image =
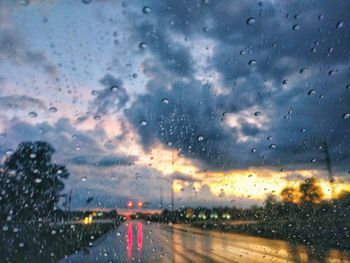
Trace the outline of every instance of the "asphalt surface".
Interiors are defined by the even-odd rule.
[[[271,262],[350,262],[349,254],[335,250],[329,251],[318,251],[297,245],[292,245],[285,241],[273,240],[232,233],[222,233],[217,231],[194,228],[184,225],[173,225],[175,226],[133,220],[122,223],[117,230],[113,230],[95,241],[92,247],[82,250],[61,261],[61,263],[90,262],[193,262],[250,262],[248,263]]]

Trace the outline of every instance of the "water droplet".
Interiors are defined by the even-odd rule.
[[[253,114],[256,116],[260,116],[261,114],[261,112],[259,111],[257,111]]]
[[[32,159],[36,158],[36,154],[35,153],[31,153],[30,156],[31,160]]]
[[[317,94],[316,93],[316,91],[315,90],[312,90],[308,91],[308,94],[309,96]]]
[[[300,69],[299,73],[301,74],[305,74],[307,70],[305,69],[307,68],[304,68]]]
[[[301,27],[297,24],[295,24],[294,26],[293,24],[292,30],[299,30],[300,28]]]
[[[87,4],[89,4],[93,1],[91,0],[82,0],[82,3]]]
[[[94,120],[98,120],[97,121],[101,119],[101,116],[97,115],[95,115],[94,118]]]
[[[274,144],[272,144],[268,147],[271,149],[275,149],[276,147],[276,145]]]
[[[314,158],[310,160],[312,161],[310,162],[315,163],[316,161],[316,159]]]
[[[289,84],[288,83],[288,80],[286,79],[284,80],[283,80],[282,84],[285,85]]]
[[[256,61],[255,60],[251,60],[248,62],[249,66],[255,66],[256,65]]]
[[[138,123],[142,126],[146,126],[147,125],[147,121],[145,120],[143,120]]]
[[[252,148],[251,151],[253,153],[255,153],[257,151],[256,148]]]
[[[347,84],[345,88],[348,90],[350,90],[350,83],[348,84]]]
[[[268,136],[267,139],[268,140],[272,140],[272,136]]]
[[[330,70],[328,74],[330,76],[335,74],[336,72],[336,70]]]
[[[98,91],[94,90],[91,92],[92,97],[93,96],[97,96],[98,95]]]
[[[343,119],[349,119],[350,117],[350,112],[346,113],[345,112],[342,116]]]
[[[204,137],[202,136],[198,136],[197,139],[197,141],[203,141],[204,139]]]
[[[110,88],[112,92],[117,92],[119,89],[119,87],[115,85]]]
[[[151,13],[151,8],[147,6],[143,7],[142,11],[144,14],[148,14]]]
[[[161,101],[161,103],[166,104],[170,103],[168,102],[170,101],[166,98],[163,98]]]
[[[29,112],[28,115],[33,118],[35,118],[39,115],[35,112]]]
[[[3,231],[8,231],[8,226],[6,225],[5,224],[2,228]]]
[[[19,245],[19,247],[24,247],[24,243],[20,242]]]
[[[246,22],[247,25],[251,25],[255,23],[256,22],[254,18],[252,17],[251,17],[247,19]]]
[[[85,182],[86,180],[87,182],[87,177],[86,176],[82,176],[81,179],[81,181]]]
[[[35,181],[35,183],[41,183],[42,181],[42,179],[38,178],[36,178]]]
[[[344,25],[344,23],[345,22],[341,21],[336,24],[336,28],[342,28]]]
[[[143,42],[142,41],[139,45],[140,50],[141,49],[143,49],[147,48],[147,43]]]
[[[299,131],[304,132],[306,132],[306,130],[307,129],[303,128]]]
[[[58,112],[57,111],[57,108],[55,107],[50,107],[49,110],[49,112],[54,113]]]

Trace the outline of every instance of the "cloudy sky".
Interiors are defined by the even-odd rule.
[[[230,205],[245,206],[262,203],[267,194],[278,194],[284,186],[296,186],[308,177],[319,178],[326,197],[330,197],[323,143],[328,142],[335,179],[335,191],[350,188],[350,2],[342,0],[279,1],[271,0],[218,1],[214,0],[150,1],[88,0],[0,0],[0,155],[2,159],[22,141],[45,140],[56,148],[55,161],[66,165],[71,174],[66,183],[65,192],[73,191],[72,208],[85,208],[87,197],[94,197],[91,207],[121,207],[128,200],[151,202],[152,207],[158,207],[161,193],[165,203],[169,203],[172,186],[175,192],[176,206],[187,205]]]

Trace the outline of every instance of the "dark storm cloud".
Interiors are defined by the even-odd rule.
[[[205,161],[206,164],[212,167],[232,167],[236,165],[243,165],[254,160],[254,156],[250,156],[249,159],[243,160],[247,154],[247,149],[236,143],[237,137],[235,129],[228,128],[221,120],[223,112],[212,95],[210,86],[206,85],[202,85],[199,81],[194,81],[189,83],[182,82],[178,82],[173,85],[171,89],[167,89],[154,83],[149,83],[149,93],[138,97],[138,99],[126,113],[126,114],[138,131],[141,136],[142,142],[146,149],[150,147],[158,140],[170,147],[176,148],[183,154],[189,157]],[[235,154],[242,163],[237,163],[231,159]]]
[[[130,165],[135,159],[135,157],[120,156],[116,155],[97,157],[98,156],[91,156],[84,155],[80,156],[77,156],[69,160],[68,162],[78,165],[82,165],[87,166],[85,165],[90,165],[98,167],[104,167],[123,166]]]
[[[164,32],[164,28],[160,27],[156,27],[146,22],[138,26],[137,36],[140,40],[140,49],[143,42],[152,52],[158,59],[162,66],[173,74],[184,76],[190,76],[193,71],[190,53],[185,47],[175,41],[171,40],[170,35],[168,35]]]
[[[0,152],[2,156],[7,149],[15,149],[20,142],[27,141],[32,141],[41,140],[49,142],[56,150],[56,159],[66,163],[69,165],[93,165],[101,167],[107,167],[127,165],[134,161],[136,157],[119,155],[114,154],[99,143],[99,139],[105,136],[104,131],[96,129],[87,133],[78,130],[70,123],[68,119],[61,118],[55,124],[50,124],[46,122],[40,123],[34,125],[14,118],[6,125],[5,136],[0,138]],[[82,153],[93,153],[94,156],[85,154],[84,156]]]
[[[0,59],[9,61],[16,64],[22,64],[26,66],[30,66],[34,68],[38,67],[51,76],[56,74],[58,68],[54,64],[50,62],[46,55],[40,51],[32,51],[18,33],[14,29],[2,28],[0,26]]]
[[[110,74],[106,74],[100,81],[101,84],[106,87],[105,89],[96,91],[97,95],[93,102],[93,106],[98,114],[105,114],[110,111],[115,111],[125,106],[129,99],[129,95],[128,95],[126,90],[123,86],[122,80],[116,78]]]
[[[4,110],[31,109],[41,109],[46,110],[46,107],[44,102],[38,99],[25,95],[17,95],[19,96],[14,95],[11,95],[7,96],[0,96],[0,109]]]
[[[2,1],[0,4],[0,60],[7,61],[13,63],[17,66],[22,65],[36,69],[39,68],[50,76],[56,75],[57,71],[57,66],[49,60],[45,53],[41,50],[32,50],[29,44],[20,33],[20,31],[15,26],[12,19],[9,15],[10,10],[12,11],[16,8],[18,8],[19,2],[13,1]]]
[[[300,2],[260,1],[163,1],[150,4],[152,13],[135,22],[139,39],[150,43],[148,50],[156,59],[154,63],[153,79],[147,84],[148,94],[138,96],[126,114],[138,131],[146,149],[152,146],[157,140],[180,151],[185,156],[203,161],[204,165],[216,169],[240,168],[263,165],[279,168],[321,168],[325,166],[322,145],[327,140],[335,168],[339,170],[349,169],[348,164],[350,153],[349,141],[350,121],[341,117],[350,111],[350,90],[345,88],[349,81],[350,31],[350,3],[343,1],[316,1]],[[213,52],[207,60],[205,67],[220,73],[222,83],[212,83],[224,87],[226,95],[217,95],[213,90],[196,79],[196,70],[193,66],[194,61],[190,52],[171,53],[166,50],[182,50],[181,41],[185,41],[196,50],[196,41],[198,37],[213,40]],[[229,128],[222,120],[224,112],[240,115],[240,127]],[[266,118],[267,122],[262,129],[246,119]],[[243,111],[257,109],[260,114],[249,116],[241,116]],[[169,67],[168,61],[182,61],[177,68]],[[247,141],[239,140],[239,132],[250,137]],[[161,74],[162,70],[168,71],[170,77]],[[164,98],[168,100],[168,104],[160,103]],[[187,76],[187,81],[178,77]],[[140,124],[144,119],[148,125]]]
[[[171,179],[173,180],[177,180],[185,182],[197,182],[201,180],[196,179],[191,176],[180,173],[175,173],[171,175]]]

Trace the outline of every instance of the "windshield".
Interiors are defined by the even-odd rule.
[[[273,0],[166,0],[162,1],[80,0],[0,0],[0,262],[350,262],[350,33],[350,2],[342,0],[279,1]]]

